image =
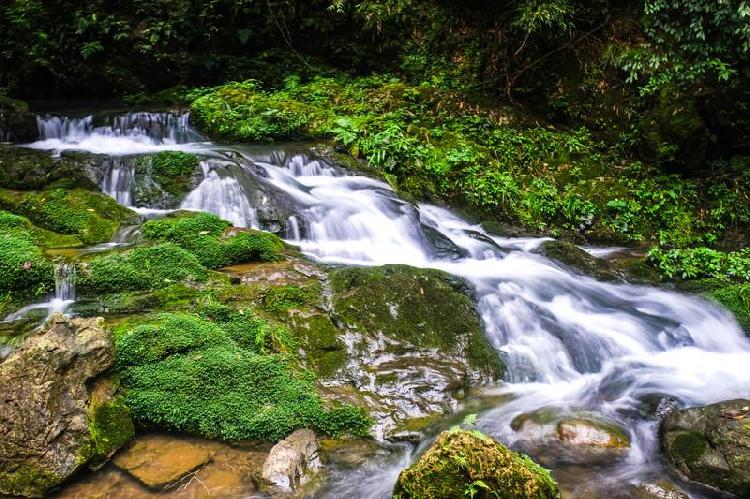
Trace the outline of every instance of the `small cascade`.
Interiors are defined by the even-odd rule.
[[[286,166],[294,177],[307,176],[335,176],[335,169],[330,165],[321,160],[310,160],[306,155],[298,154],[293,156],[286,161]]]
[[[205,138],[189,124],[189,113],[181,112],[132,112],[112,117],[96,118],[92,115],[78,118],[49,115],[37,116],[37,122],[39,133],[39,140],[27,145],[27,147],[60,151],[66,149],[83,150],[101,154],[120,155],[153,152],[169,149],[179,149],[190,144],[206,142]]]
[[[75,301],[75,281],[76,269],[74,264],[68,263],[59,263],[55,265],[55,299],[63,302],[66,301]]]
[[[4,321],[14,321],[27,318],[31,312],[42,310],[46,310],[46,315],[48,316],[54,313],[65,313],[75,300],[75,265],[71,263],[56,263],[54,267],[55,289],[55,296],[49,301],[27,305],[5,317]]]
[[[287,223],[285,227],[285,238],[292,241],[299,241],[302,239],[299,219],[296,215],[294,215],[288,218]]]
[[[135,175],[135,169],[133,165],[122,161],[120,158],[113,158],[110,162],[105,174],[101,187],[102,191],[115,199],[120,204],[126,206],[132,206],[134,198],[133,194]]]
[[[204,173],[204,180],[185,199],[181,205],[182,209],[211,212],[230,222],[237,227],[245,227],[258,228],[259,224],[256,209],[251,205],[247,194],[235,175],[233,175],[226,167],[228,163],[216,160],[202,161],[201,167]]]

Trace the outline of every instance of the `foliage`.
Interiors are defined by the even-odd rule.
[[[177,214],[161,219],[148,221],[142,227],[142,234],[148,241],[173,243],[194,254],[205,267],[217,268],[233,264],[257,261],[276,261],[282,259],[283,242],[274,234],[253,230],[243,230],[232,235],[224,235],[232,225],[213,214],[203,213],[178,212]]]
[[[208,274],[206,269],[193,254],[171,243],[164,243],[153,246],[140,247],[124,252],[98,256],[86,263],[80,265],[76,277],[77,289],[84,293],[111,293],[134,290],[157,289],[176,282],[201,282],[207,280]]]
[[[691,279],[709,277],[728,277],[746,281],[750,279],[750,249],[746,248],[735,252],[724,252],[704,247],[688,249],[681,249],[663,250],[657,247],[650,250],[647,257],[658,267],[663,276],[671,278]]]
[[[161,314],[133,327],[122,328],[116,333],[117,367],[125,392],[125,399],[138,422],[202,435],[208,438],[278,440],[300,427],[312,427],[323,433],[334,435],[345,433],[366,434],[371,423],[362,410],[349,406],[335,406],[327,409],[315,393],[312,381],[306,376],[294,372],[282,355],[262,355],[252,348],[237,341],[220,325],[187,314]]]
[[[644,5],[646,41],[624,54],[623,63],[631,81],[644,81],[643,93],[653,93],[673,81],[683,86],[707,85],[736,85],[748,76],[743,74],[750,56],[750,3],[745,1],[727,2],[707,2],[699,0],[647,0]]]

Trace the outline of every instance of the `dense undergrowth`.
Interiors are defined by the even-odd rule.
[[[747,157],[716,165],[716,173],[708,180],[663,173],[653,166],[625,158],[618,145],[609,145],[594,138],[584,127],[568,130],[528,123],[530,118],[499,108],[473,104],[465,95],[426,84],[415,86],[385,75],[365,78],[317,78],[303,84],[295,76],[287,79],[285,87],[273,92],[264,91],[256,82],[231,83],[217,88],[194,92],[191,107],[196,124],[213,136],[227,140],[248,141],[327,139],[380,170],[399,191],[418,199],[440,199],[465,206],[484,217],[498,218],[539,231],[586,240],[656,245],[675,248],[720,244],[738,233],[743,234],[750,221],[750,204],[746,194],[750,176],[746,173]]]

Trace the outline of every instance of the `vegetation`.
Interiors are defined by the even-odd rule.
[[[477,431],[469,431],[455,428],[441,434],[431,448],[412,466],[401,472],[393,493],[395,498],[455,498],[460,490],[466,497],[488,498],[559,498],[558,487],[547,470],[543,469],[528,457],[511,451],[490,437]]]
[[[233,264],[257,261],[277,261],[283,259],[283,242],[276,236],[270,233],[247,229],[236,231],[231,235],[226,232],[231,227],[229,223],[212,214],[202,213],[179,212],[163,219],[149,221],[142,226],[143,236],[148,240],[158,242],[170,242],[194,254],[202,264],[208,268],[217,268]]]
[[[161,314],[137,325],[123,324],[116,333],[116,346],[119,372],[125,392],[125,399],[138,422],[199,434],[211,438],[277,440],[302,427],[312,427],[324,434],[337,435],[344,433],[366,435],[370,425],[369,418],[359,409],[349,406],[334,406],[327,409],[316,394],[310,376],[293,371],[282,354],[263,354],[256,341],[261,322],[256,318],[233,314],[225,315],[216,323],[188,314]]]
[[[111,293],[134,290],[156,289],[178,282],[202,282],[208,278],[208,271],[193,254],[171,243],[165,243],[152,246],[140,247],[124,252],[95,257],[85,264],[79,265],[80,269],[76,276],[77,287],[84,293]]]

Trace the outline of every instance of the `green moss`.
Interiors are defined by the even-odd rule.
[[[147,197],[158,198],[165,194],[179,199],[191,190],[193,177],[198,169],[199,163],[198,157],[193,154],[179,151],[162,151],[155,154],[141,157],[136,162],[136,171],[144,178],[150,178],[153,182],[146,186],[136,186],[136,196],[140,202],[148,201]]]
[[[320,293],[319,286],[312,286],[302,287],[295,285],[270,286],[263,294],[261,300],[261,307],[265,310],[272,313],[282,313],[294,308],[298,308],[317,304]]]
[[[737,284],[722,287],[711,292],[709,296],[717,301],[732,313],[745,331],[750,332],[750,284]]]
[[[179,212],[163,219],[149,221],[142,226],[142,233],[147,240],[173,243],[191,252],[208,268],[217,268],[233,264],[257,261],[275,261],[283,259],[283,242],[273,234],[247,229],[226,237],[224,232],[232,225],[215,215],[206,213]]]
[[[229,332],[225,326],[192,315],[182,314],[161,314],[137,324],[122,324],[116,333],[117,367],[125,393],[125,400],[137,420],[143,423],[202,435],[209,438],[278,440],[300,427],[313,427],[324,433],[334,435],[344,433],[365,434],[371,421],[360,409],[347,405],[326,409],[314,390],[313,382],[307,375],[293,371],[283,356],[263,354],[235,338],[237,331]]]
[[[30,497],[41,496],[53,487],[61,483],[63,478],[55,473],[38,467],[31,463],[26,463],[13,470],[0,470],[0,493],[16,496],[17,495]]]
[[[67,158],[53,159],[48,151],[43,151],[0,144],[0,188],[19,190],[31,190],[47,188],[53,185],[58,187],[71,189],[75,188],[96,189],[98,188],[86,175],[81,161],[74,158]]]
[[[92,458],[94,465],[104,460],[134,437],[135,431],[129,408],[118,398],[93,408],[90,415],[89,427],[93,454]]]
[[[42,295],[51,290],[54,282],[54,274],[52,264],[44,258],[40,249],[34,244],[32,235],[22,231],[10,231],[0,233],[0,293],[8,292],[24,295]]]
[[[501,373],[502,367],[498,357],[485,338],[480,327],[479,318],[469,294],[470,290],[465,282],[442,271],[421,269],[400,265],[390,265],[381,267],[339,269],[330,273],[330,282],[334,293],[333,302],[335,311],[345,323],[365,333],[381,332],[421,348],[434,348],[449,354],[466,354],[470,365],[495,376]]]
[[[509,450],[493,439],[476,431],[452,430],[441,434],[431,448],[413,465],[401,472],[393,492],[394,498],[402,499],[413,498],[447,499],[471,495],[478,498],[500,498],[504,499],[527,498],[551,499],[559,497],[558,487],[548,471],[542,468],[528,457]]]
[[[208,277],[208,272],[193,254],[171,243],[166,243],[154,246],[137,248],[124,252],[95,257],[87,263],[80,265],[76,277],[77,287],[82,294],[101,293],[115,293],[125,291],[156,289],[180,282],[204,282]]]
[[[29,218],[35,225],[53,232],[75,236],[86,244],[94,244],[111,240],[121,225],[135,223],[137,218],[134,212],[117,204],[114,199],[103,194],[80,189],[55,189],[50,191],[32,192],[23,192],[4,191],[0,192],[0,207]]]
[[[321,315],[317,314],[309,316],[295,315],[291,320],[291,325],[301,349],[305,352],[305,360],[308,366],[315,370],[321,378],[330,378],[335,376],[338,371],[346,366],[347,358],[346,348],[339,337],[341,333],[331,321],[327,315]]]
[[[701,433],[692,431],[678,433],[672,440],[670,454],[679,460],[683,460],[688,463],[693,463],[701,459],[701,458],[708,448],[708,444]]]

